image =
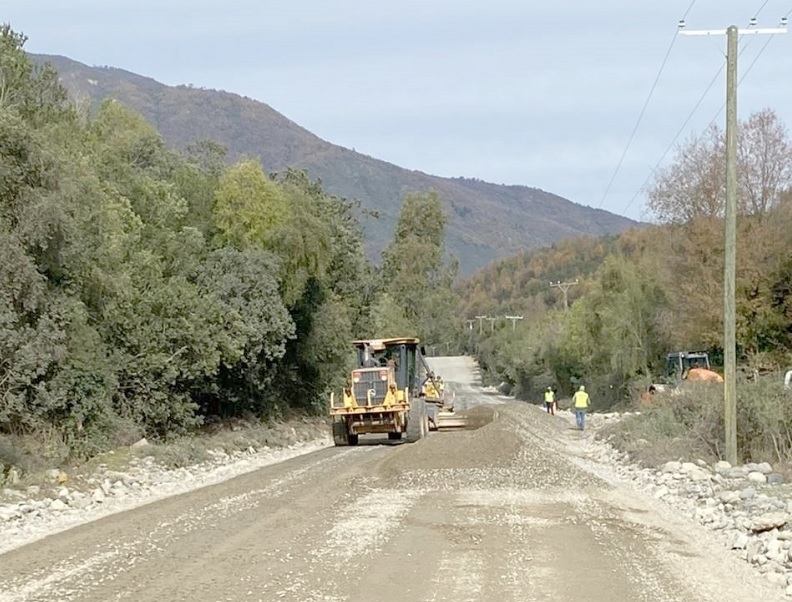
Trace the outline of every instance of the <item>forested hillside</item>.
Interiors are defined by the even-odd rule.
[[[288,169],[304,170],[312,180],[321,180],[324,190],[331,194],[360,202],[365,245],[369,256],[377,262],[395,230],[402,200],[406,193],[436,191],[448,217],[447,230],[449,252],[458,259],[461,272],[468,274],[498,258],[508,256],[524,248],[539,248],[566,237],[617,233],[637,224],[627,218],[572,202],[549,192],[525,186],[508,186],[464,178],[444,178],[406,169],[324,141],[263,103],[231,93],[185,86],[166,86],[152,79],[110,67],[90,67],[60,56],[34,56],[38,62],[51,61],[60,74],[61,82],[82,105],[95,106],[110,98],[116,99],[145,117],[173,148],[184,149],[197,141],[210,140],[223,145],[231,162],[249,156],[259,159],[267,173],[282,172]]]
[[[551,385],[568,394],[577,383],[585,383],[601,407],[632,399],[664,370],[664,354],[678,350],[706,350],[719,362],[723,350],[724,181],[723,132],[715,127],[679,148],[674,163],[657,175],[648,202],[661,224],[650,228],[632,230],[615,237],[567,239],[542,250],[522,253],[487,267],[460,286],[460,315],[473,320],[464,342],[465,348],[477,353],[493,382],[507,381],[523,399],[537,399],[543,389]],[[792,141],[772,110],[755,114],[739,125],[739,201],[736,302],[739,367],[742,374],[765,374],[792,367]],[[559,282],[575,283],[568,287],[569,310],[565,312]],[[475,320],[475,316],[500,317],[495,321]],[[523,315],[522,322],[505,320],[507,316]]]
[[[228,166],[222,149],[210,142],[194,145],[184,152],[170,151],[157,129],[119,102],[107,101],[90,114],[71,102],[52,67],[34,64],[23,51],[25,39],[5,25],[0,31],[0,337],[0,480],[26,437],[44,438],[53,461],[86,456],[148,436],[162,441],[197,429],[209,418],[266,418],[296,412],[324,411],[328,391],[341,384],[350,365],[350,339],[377,334],[419,335],[429,342],[445,338],[455,300],[451,288],[456,266],[444,263],[446,214],[435,194],[408,195],[396,238],[387,245],[384,268],[376,270],[366,257],[355,203],[330,195],[301,171],[285,170],[276,178],[269,177],[258,160],[247,159]],[[404,284],[429,293],[419,297],[403,295]]]

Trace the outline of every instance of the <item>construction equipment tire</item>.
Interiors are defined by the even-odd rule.
[[[359,442],[359,435],[357,434],[349,434],[347,435],[348,443],[351,446],[357,446]]]
[[[345,421],[342,419],[334,419],[332,425],[332,433],[335,446],[346,446],[350,444]]]
[[[411,406],[409,412],[406,433],[408,441],[413,442],[420,440],[426,435],[426,429],[427,419],[425,401],[421,398],[415,398],[410,401]]]
[[[400,440],[402,437],[402,432],[389,432],[388,435],[388,439],[391,440]]]

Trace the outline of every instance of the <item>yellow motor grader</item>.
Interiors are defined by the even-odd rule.
[[[331,392],[330,405],[334,445],[357,445],[361,434],[387,434],[389,439],[416,441],[425,437],[429,430],[439,428],[443,398],[427,396],[426,382],[434,380],[421,351],[419,339],[411,337],[359,340],[352,342],[356,352],[356,366],[352,371],[349,384],[338,398]]]

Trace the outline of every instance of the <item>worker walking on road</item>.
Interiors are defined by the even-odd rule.
[[[582,431],[585,426],[585,420],[586,412],[590,404],[590,399],[588,394],[585,390],[585,386],[581,385],[573,397],[573,405],[575,412],[577,428]]]
[[[552,387],[548,386],[544,394],[544,404],[546,411],[552,415],[554,415],[555,405],[555,395]]]

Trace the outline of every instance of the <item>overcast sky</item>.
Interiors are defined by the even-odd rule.
[[[680,143],[712,123],[724,124],[725,68],[706,95],[707,87],[725,63],[725,37],[676,37],[677,23],[686,14],[687,29],[743,28],[757,15],[759,27],[775,27],[792,9],[792,0],[612,0],[599,2],[578,0],[208,0],[68,0],[4,0],[1,20],[28,36],[27,51],[63,55],[86,64],[118,67],[167,83],[227,90],[260,100],[327,141],[409,168],[440,176],[461,176],[540,188],[579,203],[635,218],[648,218],[641,188],[656,166],[673,160],[673,150],[660,160],[681,129]],[[774,109],[787,127],[792,127],[792,34],[772,36],[746,36],[741,39],[739,117],[768,107]],[[609,192],[605,194],[670,46],[670,54],[633,140]]]

